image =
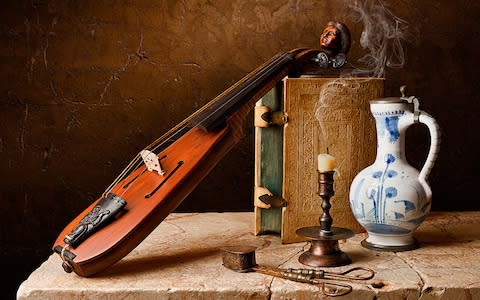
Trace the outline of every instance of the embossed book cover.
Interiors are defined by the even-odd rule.
[[[296,230],[301,227],[318,225],[318,220],[322,212],[321,199],[317,193],[318,189],[316,160],[319,153],[329,153],[336,157],[338,172],[335,178],[335,194],[331,200],[332,207],[330,211],[334,221],[333,226],[344,227],[359,232],[363,230],[353,217],[348,198],[350,185],[356,174],[374,161],[376,139],[374,122],[369,110],[369,101],[384,95],[384,80],[380,78],[336,78],[303,77],[285,79],[282,85],[258,102],[257,106],[273,105],[275,110],[281,110],[286,124],[266,127],[256,126],[255,145],[255,200],[256,234],[279,233],[283,243],[299,242],[305,239],[296,235]],[[282,198],[283,202],[265,203],[257,198],[268,191],[273,197]]]

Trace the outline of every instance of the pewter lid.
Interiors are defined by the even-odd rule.
[[[381,98],[375,99],[368,101],[372,104],[382,104],[403,103],[407,103],[409,102],[405,99],[397,97],[388,97],[386,98]]]
[[[408,97],[406,95],[407,90],[407,86],[406,85],[402,85],[400,88],[400,91],[402,96],[400,97],[390,97],[374,99],[369,101],[372,104],[382,104],[403,103],[411,103],[411,101],[408,101]]]

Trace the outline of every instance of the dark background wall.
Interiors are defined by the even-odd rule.
[[[2,224],[0,232],[1,264],[13,275],[4,283],[12,295],[22,280],[51,253],[50,248],[59,231],[100,194],[136,153],[170,128],[279,51],[300,47],[318,48],[318,37],[327,21],[334,19],[342,21],[350,27],[353,41],[349,59],[354,62],[365,54],[359,42],[362,25],[349,16],[351,1],[244,1],[149,1],[50,1],[46,0],[14,1],[3,1],[0,13],[0,155],[0,217]],[[403,41],[406,61],[402,68],[386,70],[386,96],[399,96],[398,87],[407,83],[411,94],[421,97],[423,109],[431,113],[442,127],[443,139],[441,153],[430,178],[434,195],[433,210],[479,210],[480,203],[473,195],[480,178],[478,171],[480,147],[478,129],[479,98],[478,93],[480,34],[479,27],[480,5],[477,1],[388,1],[383,3],[408,26],[410,35]],[[177,211],[252,211],[253,128],[247,127],[246,137],[186,200]],[[409,131],[408,159],[419,167],[426,156],[428,133],[420,126]]]

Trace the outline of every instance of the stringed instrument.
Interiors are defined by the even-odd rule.
[[[53,251],[59,254],[63,262],[62,266],[66,272],[74,272],[79,275],[87,277],[103,270],[123,258],[148,236],[186,197],[243,136],[244,122],[257,101],[286,76],[298,76],[308,69],[326,68],[330,65],[318,60],[322,51],[310,49],[297,49],[280,53],[249,74],[141,151],[107,189],[103,194],[65,227],[56,240],[53,246]]]

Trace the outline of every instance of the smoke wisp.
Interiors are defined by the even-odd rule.
[[[360,46],[368,52],[358,60],[360,66],[355,67],[354,71],[343,75],[355,76],[385,77],[386,68],[402,68],[405,62],[405,56],[402,41],[406,39],[409,25],[406,21],[394,15],[390,9],[382,2],[378,0],[366,0],[362,2],[356,1],[348,6],[349,7],[353,21],[357,23],[362,23],[363,29],[359,41]]]

